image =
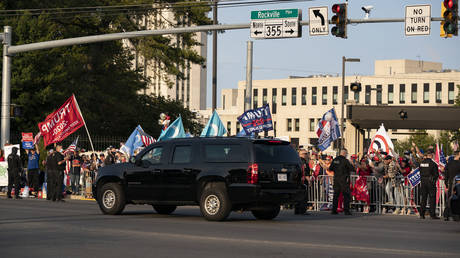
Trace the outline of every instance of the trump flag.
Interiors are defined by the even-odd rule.
[[[323,151],[329,147],[333,141],[337,140],[341,135],[339,125],[334,107],[331,110],[327,111],[319,122],[316,129],[316,133],[318,137],[318,148]]]
[[[84,121],[77,103],[76,99],[73,94],[60,108],[46,117],[45,121],[38,124],[40,132],[44,139],[45,146],[54,143],[59,142],[63,140],[84,125]]]

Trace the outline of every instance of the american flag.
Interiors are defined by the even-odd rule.
[[[71,162],[70,160],[66,160],[66,168],[65,166],[64,184],[67,186],[71,185],[70,184],[70,178],[69,174],[71,169]]]
[[[156,142],[156,139],[153,137],[149,135],[144,132],[139,130],[139,134],[140,134],[143,145],[147,147],[148,146]]]
[[[34,145],[36,145],[39,141],[41,136],[41,132],[37,132],[39,133],[34,137],[33,144]]]
[[[79,137],[77,137],[69,146],[64,152],[64,155],[66,155],[66,154],[74,152],[76,149]]]

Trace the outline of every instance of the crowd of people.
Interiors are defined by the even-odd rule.
[[[21,153],[21,150],[16,147],[12,147],[12,153],[7,157],[8,167],[8,179],[7,198],[12,198],[21,199],[21,191],[23,196],[27,196],[42,197],[46,191],[46,200],[62,202],[65,194],[78,195],[83,195],[88,198],[92,198],[92,192],[91,185],[97,175],[97,170],[101,167],[112,164],[126,162],[127,156],[112,146],[108,147],[105,153],[87,153],[84,149],[64,150],[61,144],[55,144],[53,148],[47,150],[46,158],[42,159],[42,166],[40,166],[40,152],[37,146],[32,149],[28,149]],[[0,151],[0,161],[5,161],[2,149]]]
[[[313,150],[300,149],[299,154],[304,170],[307,193],[305,204],[296,205],[295,214],[308,214],[307,209],[313,209],[319,198],[323,201],[320,210],[330,210],[334,215],[342,211],[346,214],[350,214],[350,201],[354,200],[354,205],[365,213],[376,212],[377,207],[376,203],[380,202],[382,208],[380,212],[407,215],[417,213],[424,219],[428,195],[429,196],[430,216],[434,219],[438,218],[435,212],[436,202],[436,191],[438,179],[444,179],[447,191],[446,198],[451,195],[454,177],[460,174],[460,153],[456,151],[450,156],[446,167],[439,166],[433,161],[434,148],[430,147],[425,153],[414,144],[411,149],[407,151],[400,157],[396,154],[392,154],[379,151],[362,155],[349,155],[345,149],[336,158]],[[421,183],[415,194],[407,176],[416,168],[420,169]],[[451,214],[447,204],[444,213],[444,218],[448,219]],[[421,196],[416,199],[413,194]],[[412,209],[418,205],[418,210]]]

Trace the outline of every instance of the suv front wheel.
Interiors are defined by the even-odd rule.
[[[117,183],[111,182],[103,185],[98,193],[98,203],[100,208],[104,214],[115,215],[121,214],[125,206],[125,197],[122,186]]]
[[[221,221],[227,218],[231,211],[231,205],[226,188],[225,183],[221,182],[216,182],[212,183],[208,183],[205,187],[201,194],[200,203],[200,209],[202,214],[207,220],[214,221]]]

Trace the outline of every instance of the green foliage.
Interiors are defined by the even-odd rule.
[[[37,124],[62,104],[70,95],[75,94],[90,131],[93,135],[129,135],[136,125],[140,124],[155,137],[159,135],[160,127],[157,122],[162,111],[174,117],[181,114],[186,130],[196,134],[200,128],[194,113],[187,109],[179,102],[168,100],[150,95],[139,95],[146,89],[149,78],[144,77],[142,67],[133,70],[134,56],[133,51],[126,48],[120,40],[21,53],[12,58],[11,103],[23,105],[23,116],[12,120],[11,129],[16,132],[27,131],[37,132]],[[45,1],[37,0],[18,0],[14,1],[0,0],[0,9],[8,10],[27,9],[58,8],[51,11],[31,11],[20,16],[1,16],[1,24],[13,26],[13,45],[25,44],[67,38],[148,29],[138,21],[146,16],[157,15],[158,9],[140,7],[112,14],[104,12],[82,13],[69,13],[59,8],[143,4],[153,2],[134,0],[74,0],[70,1],[52,0]],[[178,69],[191,63],[204,64],[205,60],[191,48],[199,44],[190,33],[174,37],[167,36],[156,36],[129,40],[130,44],[135,47],[136,51],[146,56],[149,62],[158,62],[166,77],[184,79],[183,69]],[[209,23],[205,7],[192,8],[188,5],[182,9],[171,9],[178,20],[201,25]],[[155,3],[164,3],[167,1],[155,1]]]

